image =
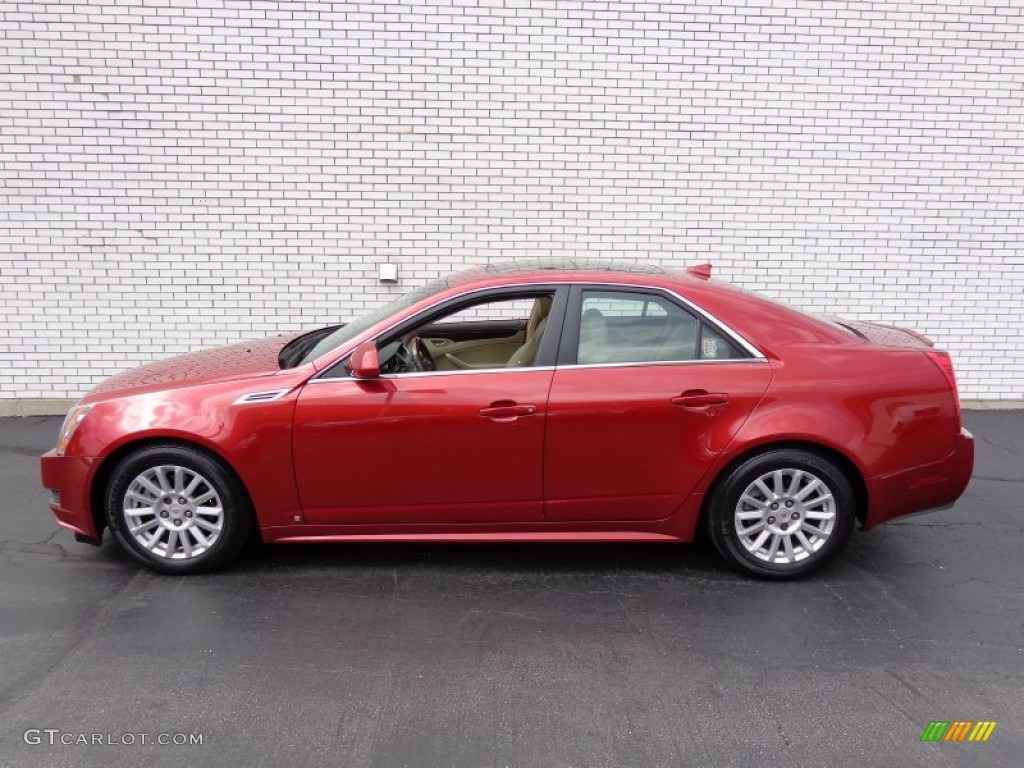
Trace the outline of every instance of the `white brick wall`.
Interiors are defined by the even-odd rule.
[[[953,351],[966,397],[1024,398],[1024,23],[1019,2],[797,2],[786,0],[661,3],[470,0],[456,2],[330,3],[149,0],[143,3],[0,3],[0,397],[75,397],[104,376],[138,362],[239,339],[346,319],[442,271],[490,260],[554,254],[617,256],[679,264],[714,261],[720,275],[805,308],[914,326]],[[376,266],[386,260],[402,265],[399,287],[376,286]]]

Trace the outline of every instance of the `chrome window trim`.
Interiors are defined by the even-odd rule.
[[[341,377],[319,378],[311,380],[308,384],[318,384],[348,382],[362,382],[376,380],[383,380],[492,373],[518,373],[532,371],[549,371],[587,369],[602,369],[702,365],[743,364],[766,364],[769,360],[763,358],[738,358],[687,360],[582,364],[573,364],[549,366],[481,369],[471,370],[451,370],[389,374],[383,374],[375,379],[362,379],[354,377]]]
[[[768,362],[767,358],[761,357],[754,357],[750,358],[737,358],[653,361],[583,364],[571,364],[556,366],[558,370],[581,369],[618,368],[650,367],[663,366],[698,365],[742,364],[744,363],[763,364]]]
[[[449,371],[435,371],[380,375],[383,379],[444,375],[565,369],[572,368],[609,368],[663,365],[740,363],[747,361],[767,362],[767,356],[727,324],[670,288],[650,284],[611,282],[589,279],[584,281],[570,281],[551,283],[517,283],[487,286],[439,300],[429,305],[412,317],[393,323],[373,336],[353,344],[332,363],[316,374],[308,383],[349,380],[351,377],[326,377],[326,373],[342,362],[358,344],[381,338],[403,323],[417,319],[449,301],[457,301],[475,294],[493,290],[518,289],[556,290],[560,287],[591,286],[650,290],[672,298],[703,319],[718,327],[732,340],[749,354],[751,358],[703,359],[668,361],[644,361],[617,363],[583,364],[573,364],[558,366],[503,368]]]
[[[528,367],[473,369],[444,370],[387,374],[382,374],[374,379],[367,379],[350,376],[342,377],[317,378],[307,382],[311,384],[317,384],[337,382],[360,382],[412,378],[477,374],[494,373],[503,374],[542,371],[555,371],[557,366],[538,366],[536,367]]]

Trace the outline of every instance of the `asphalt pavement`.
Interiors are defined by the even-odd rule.
[[[163,577],[138,568],[108,541],[97,549],[56,528],[39,483],[37,457],[55,442],[60,418],[0,419],[0,766],[461,766],[885,766],[1021,766],[1024,762],[1024,411],[966,413],[979,442],[975,478],[956,509],[901,520],[855,536],[838,563],[800,583],[764,583],[736,575],[722,564],[709,545],[281,545],[256,548],[229,570],[198,577]],[[987,743],[921,743],[923,729],[932,721],[997,721]],[[141,744],[146,741],[202,738],[202,744]]]

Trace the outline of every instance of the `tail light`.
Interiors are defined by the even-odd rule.
[[[952,360],[947,352],[938,350],[930,350],[924,353],[939,369],[945,377],[948,383],[953,396],[956,416],[957,430],[961,428],[962,421],[959,394]]]

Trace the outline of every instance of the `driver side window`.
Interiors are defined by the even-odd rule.
[[[465,371],[531,367],[535,365],[547,328],[548,317],[553,303],[553,292],[542,292],[519,295],[505,295],[461,306],[441,315],[435,315],[425,322],[395,338],[388,339],[378,348],[382,374],[440,371]]]

